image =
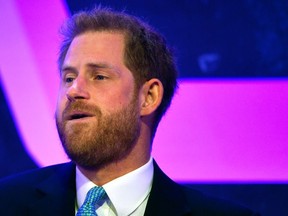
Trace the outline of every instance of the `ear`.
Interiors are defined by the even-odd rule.
[[[154,113],[161,103],[163,98],[164,89],[162,84],[161,81],[155,78],[146,81],[142,87],[141,92],[141,113],[140,111],[141,116],[146,116],[151,114]]]

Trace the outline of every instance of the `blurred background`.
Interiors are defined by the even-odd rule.
[[[69,16],[78,11],[88,9],[100,4],[118,10],[123,10],[148,22],[163,34],[176,55],[179,72],[179,90],[170,109],[160,125],[154,141],[152,154],[164,171],[174,180],[214,195],[233,200],[256,210],[263,215],[288,215],[288,158],[288,4],[287,0],[263,1],[243,0],[239,1],[211,0],[152,1],[112,0],[99,1],[85,0],[78,1],[68,0],[35,1],[31,0],[0,0],[0,154],[0,178],[25,170],[68,161],[63,151],[55,129],[54,116],[58,85],[58,72],[56,62],[60,38],[58,32],[61,25]]]

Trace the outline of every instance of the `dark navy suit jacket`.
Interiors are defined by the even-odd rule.
[[[28,172],[15,176],[4,179],[0,181],[0,214],[7,216],[74,216],[75,212],[76,189],[75,182],[75,165],[71,163],[52,166]],[[223,200],[207,196],[200,192],[177,184],[167,177],[154,162],[154,175],[152,187],[145,212],[145,216],[221,216],[246,216],[257,215],[248,209]]]

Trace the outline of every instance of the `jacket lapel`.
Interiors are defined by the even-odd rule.
[[[189,215],[190,209],[183,192],[181,191],[181,187],[174,182],[165,175],[158,166],[154,160],[154,175],[153,180],[152,187],[147,205],[145,212],[145,216],[165,215],[166,216],[175,216],[179,215],[180,216]]]
[[[50,175],[38,184],[35,190],[35,200],[32,202],[28,211],[28,215],[33,216],[46,216],[55,215],[68,216],[75,215],[75,199],[76,195],[75,174],[75,165],[71,163],[60,166]],[[152,187],[144,215],[147,216],[163,215],[168,216],[185,216],[190,215],[190,209],[184,194],[179,186],[163,173],[156,163],[154,161],[154,174]]]
[[[46,178],[45,180],[38,184],[35,190],[36,197],[36,201],[31,204],[29,211],[29,215],[33,216],[39,215],[43,216],[60,215],[62,216],[75,215],[75,200],[76,194],[75,189],[76,191],[75,180],[75,164],[70,163],[56,169],[54,173]]]

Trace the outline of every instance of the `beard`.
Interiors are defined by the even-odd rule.
[[[70,102],[61,115],[62,115],[62,120],[66,114],[74,110],[78,110],[94,114],[95,115],[91,121],[67,126],[67,121],[65,120],[61,121],[58,113],[56,117],[56,124],[59,136],[63,147],[68,157],[78,165],[88,170],[98,169],[110,163],[119,161],[127,156],[133,148],[140,134],[140,123],[138,107],[138,101],[135,96],[131,101],[128,106],[109,114],[103,115],[100,109],[96,106],[86,104],[80,101]]]

